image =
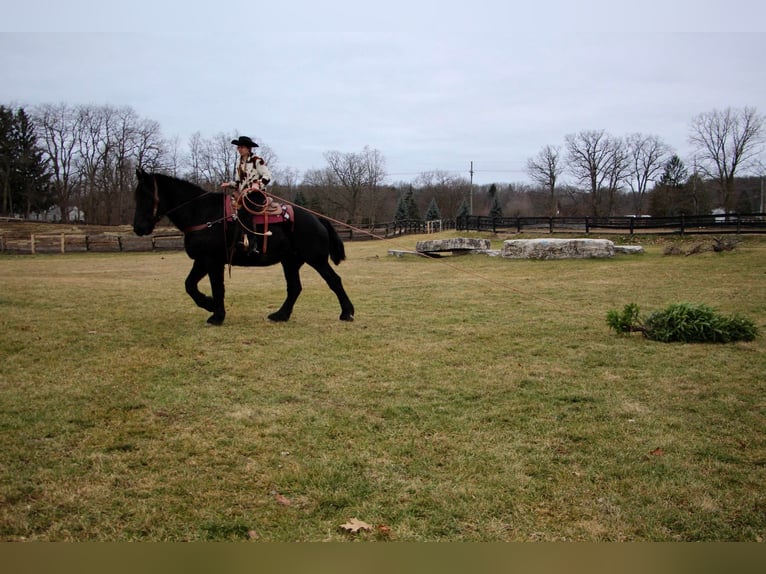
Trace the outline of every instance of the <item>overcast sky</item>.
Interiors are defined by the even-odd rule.
[[[327,166],[323,156],[326,151],[357,152],[367,145],[384,154],[390,182],[409,180],[424,171],[443,170],[467,176],[473,160],[476,183],[525,181],[527,160],[545,145],[562,145],[567,134],[600,128],[618,137],[637,132],[659,136],[689,162],[688,126],[695,115],[715,109],[750,106],[766,114],[766,2],[752,0],[536,1],[400,1],[374,2],[329,0],[222,2],[201,9],[193,2],[132,0],[128,2],[44,1],[3,7],[0,28],[0,104],[30,107],[42,103],[130,106],[142,117],[158,121],[166,137],[180,136],[183,145],[195,131],[209,138],[221,132],[248,135],[274,149],[280,166],[303,171]]]

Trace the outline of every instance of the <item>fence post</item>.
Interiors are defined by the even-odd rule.
[[[586,215],[585,220],[585,231],[586,235],[589,234],[590,228],[589,216],[588,218]]]
[[[60,240],[60,251],[63,255],[65,252],[65,237],[64,233],[61,233]]]
[[[631,217],[630,220],[629,230],[629,234],[632,235],[634,234],[634,224],[635,218]]]
[[[30,244],[31,254],[35,254],[36,253],[35,236],[34,234],[31,234],[30,239]]]
[[[549,233],[552,234],[553,234],[554,230],[554,226],[553,217],[549,217]]]
[[[683,235],[685,232],[685,218],[683,214],[681,214],[681,226],[680,233]]]

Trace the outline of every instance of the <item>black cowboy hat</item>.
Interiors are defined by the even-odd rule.
[[[242,146],[251,148],[255,147],[259,147],[258,144],[253,141],[250,137],[244,136],[239,136],[239,138],[231,141],[231,144],[238,146]]]

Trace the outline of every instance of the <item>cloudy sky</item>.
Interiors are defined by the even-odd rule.
[[[476,183],[526,181],[525,162],[545,145],[562,145],[567,134],[599,128],[619,137],[636,131],[659,136],[690,162],[689,125],[695,115],[715,109],[750,106],[766,114],[766,8],[761,0],[528,1],[389,0],[371,5],[361,0],[250,0],[200,7],[194,2],[132,0],[125,2],[43,0],[4,7],[0,35],[0,104],[30,106],[46,103],[130,106],[142,117],[158,121],[166,137],[178,136],[183,144],[196,131],[209,138],[221,132],[246,134],[272,147],[281,166],[303,171],[327,166],[323,156],[326,151],[358,152],[366,145],[383,152],[390,181],[408,180],[427,170],[446,170],[465,177],[473,160]]]

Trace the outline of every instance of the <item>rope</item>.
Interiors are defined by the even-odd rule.
[[[528,294],[518,289],[472,270],[468,270],[462,267],[453,264],[441,258],[432,257],[424,253],[414,252],[419,256],[429,260],[438,262],[459,272],[473,276],[502,290],[508,290],[520,295],[527,296],[534,298],[554,306],[560,306],[560,302],[554,301],[536,294]],[[356,227],[350,224],[343,222],[294,203],[271,193],[262,192],[278,200],[303,210],[314,215],[325,219],[340,226],[348,228],[354,231],[362,233],[379,240],[386,241],[392,241],[390,238],[376,234],[368,230]]]

